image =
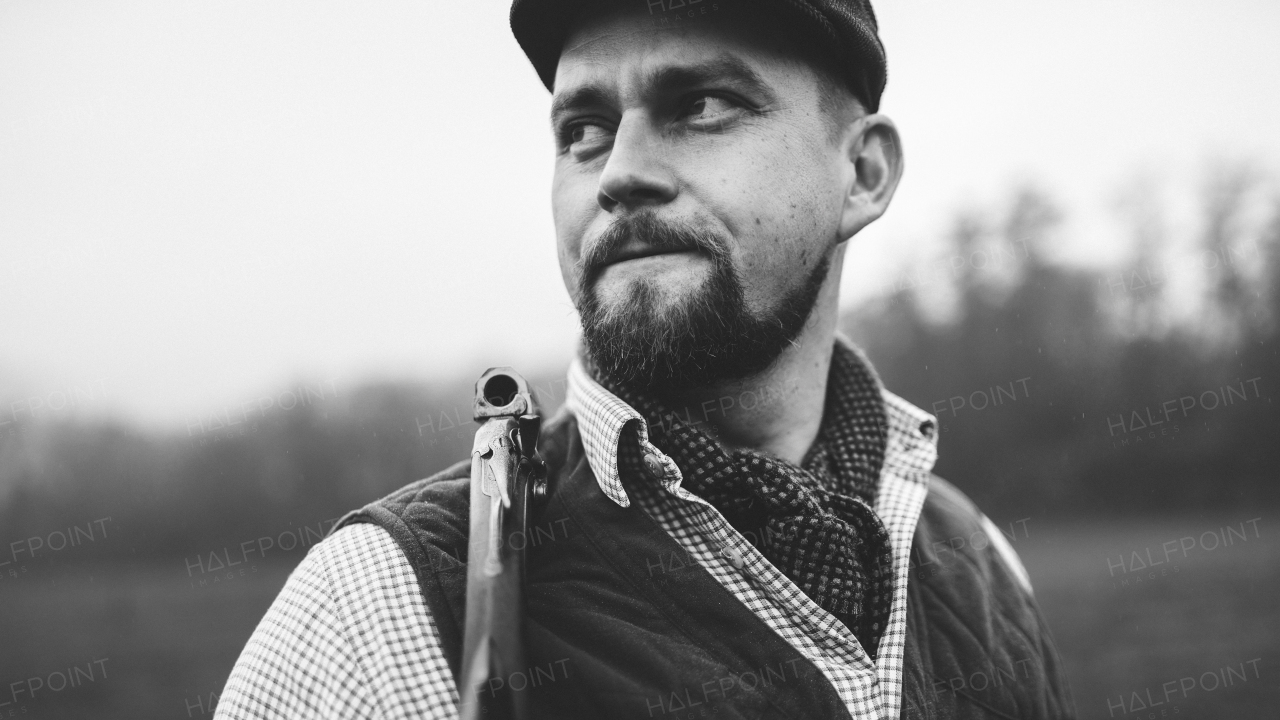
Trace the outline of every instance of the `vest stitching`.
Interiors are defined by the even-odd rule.
[[[681,607],[670,592],[655,585],[650,593],[644,586],[636,582],[631,572],[617,564],[611,553],[602,548],[591,532],[584,532],[584,536],[600,556],[604,558],[627,583],[649,599],[649,605],[659,612],[690,643],[721,663],[727,668],[731,668],[732,664],[726,661],[721,652],[710,652],[704,644],[692,635],[686,627],[686,623],[673,616],[667,606]],[[577,525],[585,530],[586,526],[578,517],[582,498],[566,494],[561,500],[566,512]],[[830,684],[825,675],[811,660],[795,649],[791,648],[796,657],[820,678],[820,682],[826,685],[834,694],[835,690]],[[775,710],[787,715],[796,708],[784,707],[779,705],[775,696],[761,693],[761,697]],[[728,593],[702,565],[695,563],[696,571],[704,574],[704,579]],[[640,512],[652,523],[657,524],[633,503],[627,508],[619,508],[625,512]],[[586,462],[585,454],[578,466],[570,476],[578,473]],[[848,717],[848,708],[840,701],[839,705],[843,710],[843,717]],[[591,474],[591,483],[596,483],[594,476],[587,464],[587,472]],[[654,602],[655,595],[663,602]],[[756,622],[763,623],[757,618],[753,618]],[[766,626],[765,630],[773,631]],[[786,642],[779,637],[779,641]]]

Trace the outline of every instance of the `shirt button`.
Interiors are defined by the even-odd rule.
[[[659,458],[653,454],[646,454],[644,457],[644,463],[649,474],[656,479],[663,479],[665,476],[665,467]]]

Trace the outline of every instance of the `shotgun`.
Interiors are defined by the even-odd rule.
[[[476,433],[472,453],[467,584],[461,684],[459,688],[461,720],[525,720],[529,717],[526,694],[512,687],[511,677],[527,670],[523,632],[524,606],[524,542],[512,543],[513,538],[524,538],[530,499],[538,500],[546,496],[546,470],[536,449],[541,423],[524,377],[509,367],[494,367],[484,372],[477,381],[472,418],[481,424]]]

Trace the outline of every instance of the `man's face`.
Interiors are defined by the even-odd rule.
[[[843,194],[840,148],[820,107],[820,84],[816,72],[731,14],[673,29],[656,28],[642,8],[634,14],[613,14],[582,22],[565,44],[556,74],[552,116],[557,148],[552,200],[562,273],[583,320],[588,349],[606,370],[641,383],[703,384],[740,377],[764,369],[799,331],[812,306],[838,237]],[[636,376],[627,368],[642,365]]]

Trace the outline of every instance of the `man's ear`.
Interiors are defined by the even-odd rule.
[[[841,240],[847,240],[883,214],[894,194],[903,170],[902,146],[896,127],[888,117],[880,114],[873,114],[857,118],[850,123],[843,138],[840,150],[845,164],[845,191],[839,229]]]

